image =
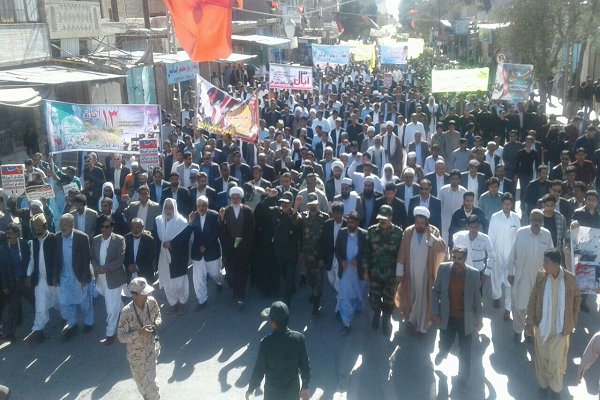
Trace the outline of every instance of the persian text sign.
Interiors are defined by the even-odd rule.
[[[395,44],[382,44],[380,47],[380,54],[381,64],[395,64],[402,65],[407,64],[408,54],[408,45],[405,43],[397,43]]]
[[[20,164],[6,164],[1,166],[2,188],[6,194],[13,195],[20,195],[25,189],[25,184],[24,165]]]
[[[313,83],[312,68],[310,67],[295,66],[270,63],[269,80],[269,89],[283,89],[298,90],[313,91]]]
[[[349,62],[349,56],[350,50],[349,46],[336,46],[320,45],[312,44],[312,54],[313,64],[322,67],[324,67],[328,65],[332,66],[341,65],[347,65]]]
[[[199,68],[198,63],[190,61],[182,61],[180,62],[170,63],[166,64],[167,82],[169,85],[195,79],[197,74],[199,73]]]
[[[489,68],[475,68],[473,69],[468,69],[432,70],[432,93],[449,92],[466,92],[487,91],[489,76]]]
[[[130,153],[137,153],[139,149],[139,140],[146,138],[158,138],[160,131],[160,109],[158,105],[110,104],[111,105],[97,104],[93,105],[68,103],[53,101],[45,101],[44,107],[49,148],[51,153],[60,153],[70,151],[96,151]]]
[[[497,67],[494,85],[492,93],[492,99],[497,100],[513,102],[526,101],[529,95],[533,77],[533,65],[500,63]]]
[[[26,187],[26,194],[28,201],[29,201],[54,198],[55,196],[52,186],[48,184],[32,186]]]
[[[573,230],[571,234],[571,249],[572,271],[575,275],[577,279],[578,286],[582,293],[596,293],[600,286],[600,229],[585,227],[580,226],[577,231]]]
[[[159,165],[158,142],[157,139],[143,139],[139,141],[140,157],[140,166],[147,171],[150,171],[152,167],[160,166]]]

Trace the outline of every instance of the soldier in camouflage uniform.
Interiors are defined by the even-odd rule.
[[[389,335],[391,328],[390,320],[392,312],[395,306],[394,299],[396,288],[396,257],[401,243],[403,232],[401,228],[391,222],[392,216],[392,208],[387,205],[381,205],[377,217],[379,224],[369,227],[367,237],[367,245],[365,251],[363,264],[366,270],[365,277],[369,282],[369,301],[374,314],[372,322],[373,329],[378,329],[382,313],[383,315],[383,323],[382,330],[385,335]]]
[[[309,284],[311,288],[311,293],[310,300],[313,305],[313,315],[318,315],[320,311],[320,300],[322,293],[324,274],[324,264],[321,251],[324,222],[329,219],[328,215],[319,210],[319,200],[316,193],[308,193],[308,210],[302,213],[303,232],[302,237],[302,250]]]
[[[143,278],[139,277],[132,280],[129,287],[133,297],[133,301],[126,305],[121,312],[118,327],[118,340],[127,345],[127,358],[133,378],[144,400],[155,400],[160,399],[159,389],[156,377],[156,369],[157,359],[160,353],[160,346],[156,329],[160,326],[162,321],[157,301],[149,295],[155,289]]]

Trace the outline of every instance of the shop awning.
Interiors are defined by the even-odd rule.
[[[228,58],[224,59],[219,59],[219,61],[226,62],[240,62],[249,60],[257,57],[257,55],[251,55],[236,53],[231,53],[231,54]]]
[[[278,46],[290,43],[291,39],[257,35],[232,35],[232,40],[244,41],[249,42],[255,43],[267,46]]]
[[[42,99],[38,90],[31,88],[0,88],[0,105],[12,106],[19,107],[37,107]]]
[[[57,84],[105,80],[121,78],[125,78],[125,76],[92,71],[82,70],[60,66],[46,65],[48,66],[39,66],[27,68],[13,69],[0,71],[0,82],[13,82],[39,84]]]

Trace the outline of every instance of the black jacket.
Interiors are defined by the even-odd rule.
[[[128,267],[132,264],[136,265],[138,275],[145,278],[151,285],[155,280],[156,265],[157,257],[155,257],[156,249],[153,237],[148,232],[143,232],[140,238],[140,241],[137,253],[137,257],[134,258],[134,238],[132,232],[124,236],[126,245],[124,263],[127,274],[127,282],[130,282],[131,276]]]
[[[339,263],[338,274],[339,278],[341,279],[344,272],[341,262],[347,258],[346,254],[348,237],[348,228],[344,227],[339,231],[335,246],[335,255]],[[362,263],[363,259],[363,252],[367,245],[367,231],[359,227],[357,231],[358,239],[358,251],[356,259],[357,265],[357,271],[359,280],[363,280],[364,268]]]
[[[326,270],[331,270],[334,256],[336,242],[335,244],[334,240],[334,227],[335,221],[332,217],[331,219],[326,220],[323,226],[323,230],[321,244],[321,257],[324,262]],[[347,222],[344,218],[342,221],[342,228],[346,227]],[[339,238],[339,231],[338,236]]]
[[[196,210],[195,214],[195,218],[192,224],[190,225],[194,234],[194,237],[191,249],[191,256],[192,260],[200,261],[203,257],[207,262],[213,261],[221,257],[221,248],[219,240],[219,228],[218,213],[213,210],[208,210],[205,218],[204,227],[201,229],[200,216]],[[206,248],[205,253],[200,255],[200,247],[202,246]]]

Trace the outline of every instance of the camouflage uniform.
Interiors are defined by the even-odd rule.
[[[330,217],[326,214],[318,210],[315,214],[311,215],[309,210],[302,213],[302,223],[303,227],[302,242],[302,250],[304,257],[304,261],[307,272],[308,282],[312,290],[312,297],[321,298],[322,293],[324,273],[324,268],[321,251],[321,242],[323,234],[323,228],[324,222]]]
[[[138,331],[143,327],[139,324],[141,319],[142,325],[151,325],[160,326],[162,321],[158,304],[153,297],[148,296],[146,305],[142,311],[135,306],[133,301],[128,304],[122,309],[119,320],[118,329],[118,337],[119,341],[127,345],[127,359],[129,363],[132,376],[140,392],[145,400],[153,400],[160,399],[159,389],[156,377],[156,369],[157,359],[160,353],[160,345],[155,335],[151,335],[147,337],[142,337]],[[138,309],[136,314],[134,307]]]
[[[396,287],[396,261],[399,247],[401,243],[403,231],[399,226],[392,224],[389,229],[385,230],[377,224],[372,226],[368,229],[367,240],[367,245],[365,252],[364,265],[368,266],[370,292],[369,293],[369,300],[371,307],[374,311],[383,311],[384,314],[391,314],[394,308],[394,298]]]

